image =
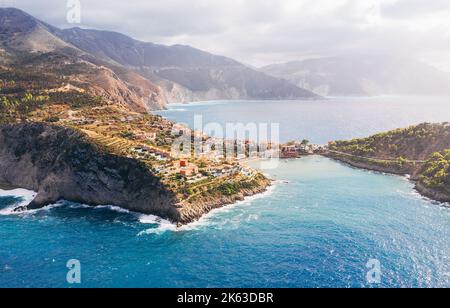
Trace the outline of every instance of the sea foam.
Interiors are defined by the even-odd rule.
[[[0,197],[13,197],[20,198],[20,202],[12,205],[0,210],[0,215],[5,215],[3,216],[17,214],[14,210],[15,208],[28,205],[36,196],[37,194],[36,192],[24,189],[2,190],[0,188]]]
[[[153,215],[146,215],[130,211],[116,206],[108,205],[92,207],[85,204],[68,204],[63,200],[40,209],[24,211],[25,212],[14,212],[15,208],[28,205],[36,196],[36,192],[23,189],[5,190],[0,190],[0,197],[16,197],[20,198],[20,202],[0,210],[0,215],[32,215],[41,211],[49,211],[53,209],[66,206],[73,209],[81,209],[85,208],[100,209],[105,209],[116,212],[135,216],[141,224],[146,224],[155,226],[139,233],[138,235],[162,234],[166,232],[182,232],[195,230],[210,226],[213,222],[213,218],[220,214],[229,212],[239,207],[248,206],[258,199],[265,198],[272,194],[278,184],[282,183],[282,181],[275,181],[273,185],[271,186],[263,193],[248,197],[243,200],[230,205],[215,209],[206,214],[196,221],[180,227],[173,223],[160,217]],[[259,216],[251,215],[242,220],[248,222],[259,219]],[[219,225],[231,223],[235,223],[234,219],[223,221]]]
[[[213,218],[220,214],[226,213],[232,211],[237,208],[251,205],[255,201],[259,199],[266,198],[272,194],[278,184],[282,182],[277,181],[263,193],[248,197],[243,200],[230,205],[215,209],[204,215],[198,220],[183,226],[178,227],[173,223],[169,221],[153,215],[139,215],[139,221],[144,224],[150,224],[155,225],[155,227],[142,231],[137,236],[156,234],[160,235],[166,232],[183,232],[201,229],[201,228],[210,227],[213,223]],[[242,220],[246,222],[250,222],[259,219],[259,216],[255,215],[250,215]],[[232,219],[224,221],[220,221],[220,225],[236,222]]]

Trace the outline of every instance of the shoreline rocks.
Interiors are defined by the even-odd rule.
[[[420,169],[396,170],[392,168],[373,165],[367,163],[359,162],[352,161],[350,158],[337,156],[337,155],[326,154],[325,157],[347,164],[355,168],[378,172],[396,175],[403,176],[409,175],[411,176],[410,180],[415,183],[415,190],[423,196],[439,202],[446,203],[450,203],[450,196],[449,194],[426,187],[420,182]],[[448,205],[450,208],[450,204]]]
[[[443,192],[438,191],[425,187],[422,183],[418,182],[417,182],[415,186],[415,189],[422,195],[435,201],[436,201],[440,202],[445,204],[443,205],[450,208],[450,195]]]
[[[179,224],[187,224],[197,220],[214,209],[223,207],[241,200],[245,197],[261,193],[270,185],[270,181],[263,177],[253,184],[252,189],[239,189],[235,195],[227,196],[217,193],[186,207],[178,207],[179,201],[175,194],[161,183],[159,179],[140,161],[111,154],[106,150],[91,142],[88,136],[76,130],[64,127],[40,123],[24,123],[0,126],[0,182],[4,188],[18,187],[37,192],[36,196],[28,205],[15,209],[19,211],[38,209],[62,200],[86,204],[93,206],[112,205],[134,212],[155,215]]]
[[[229,196],[224,195],[220,193],[214,193],[210,194],[206,197],[201,197],[195,200],[195,204],[191,204],[187,207],[182,207],[180,210],[180,224],[186,224],[191,223],[200,219],[204,215],[215,209],[222,208],[240,201],[244,201],[248,197],[254,196],[266,192],[269,186],[271,186],[271,181],[265,177],[261,177],[254,181],[255,188],[247,189],[242,189],[236,194]]]
[[[110,154],[91,142],[87,136],[73,129],[38,123],[26,123],[0,126],[0,182],[16,187],[20,187],[37,192],[36,198],[28,205],[26,209],[37,209],[61,200],[65,200],[87,204],[94,206],[101,205],[115,205],[131,211],[157,215],[175,221],[179,220],[179,213],[173,205],[177,203],[176,197],[160,183],[159,179],[143,164],[135,160],[117,156]]]

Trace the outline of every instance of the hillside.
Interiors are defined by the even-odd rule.
[[[357,56],[311,59],[307,60],[267,66],[262,68],[261,71],[276,77],[285,79],[296,85],[310,90],[321,95],[339,96],[352,95],[356,96],[389,95],[441,95],[450,93],[450,74],[442,72],[437,69],[415,60],[404,58],[381,56]]]
[[[37,196],[28,208],[38,208],[56,202],[61,199],[83,202],[92,205],[99,205],[112,204],[128,209],[146,213],[151,213],[177,220],[177,212],[174,206],[176,199],[173,193],[166,189],[155,175],[143,164],[131,159],[124,158],[110,154],[94,144],[85,136],[74,130],[56,126],[40,124],[21,124],[15,125],[0,126],[0,182],[22,187],[38,192]]]
[[[143,76],[158,83],[164,90],[168,102],[185,102],[202,100],[225,99],[284,99],[311,98],[316,97],[313,93],[288,83],[283,80],[275,78],[254,70],[232,59],[211,54],[188,46],[177,45],[167,46],[138,41],[122,34],[113,32],[75,28],[64,30],[55,30],[54,34],[80,49],[106,62],[125,66],[138,72]]]
[[[52,110],[51,114],[56,114],[56,109],[60,111],[55,123],[42,123],[36,122],[0,125],[0,185],[25,188],[37,192],[37,196],[28,206],[17,208],[18,212],[41,208],[61,200],[76,202],[93,206],[104,205],[112,205],[135,212],[156,215],[179,224],[187,224],[193,222],[212,210],[241,200],[245,197],[264,192],[270,181],[255,171],[251,177],[237,172],[214,177],[206,173],[209,168],[222,170],[224,165],[209,163],[204,160],[198,161],[204,164],[200,173],[185,178],[176,168],[177,160],[167,155],[161,159],[165,146],[158,140],[166,140],[172,129],[172,124],[158,117],[127,114],[129,121],[120,128],[122,121],[118,119],[115,125],[100,122],[101,118],[94,111],[89,114],[105,127],[104,131],[86,118],[82,121],[65,119],[60,121],[61,111],[72,114],[73,110],[60,106]],[[153,144],[138,140],[135,134],[140,130],[146,130],[142,123],[149,121],[156,127],[164,127]],[[106,118],[114,119],[114,114],[119,115],[118,110],[97,110]],[[44,108],[29,116],[29,120],[35,121],[39,114],[46,112]],[[137,128],[133,130],[125,131],[121,129],[132,126]],[[137,151],[137,149],[147,149],[147,154]]]
[[[6,78],[2,78],[3,87],[7,84],[15,83],[14,74],[21,74],[21,80],[26,81],[29,85],[39,83],[40,87],[28,88],[24,87],[13,94],[11,87],[7,93],[0,93],[4,94],[20,96],[27,90],[36,95],[43,95],[45,91],[57,89],[69,85],[73,85],[82,90],[88,95],[95,97],[100,97],[106,102],[125,105],[136,111],[142,112],[162,108],[165,102],[160,88],[141,76],[131,71],[112,66],[107,67],[93,57],[89,55],[54,35],[57,29],[38,20],[20,10],[12,9],[0,9],[0,49],[2,53],[0,72]],[[45,85],[39,80],[42,74],[49,82]]]
[[[337,141],[330,144],[328,156],[356,167],[396,174],[409,174],[416,183],[416,188],[425,195],[439,201],[450,202],[450,123],[434,124],[425,123],[419,125],[378,134],[367,138],[344,141]]]
[[[139,111],[146,111],[164,108],[166,104],[173,102],[185,102],[220,99],[288,99],[313,98],[318,96],[311,92],[279,79],[254,70],[229,58],[218,56],[187,46],[167,46],[138,41],[119,33],[77,28],[62,30],[45,23],[20,10],[0,8],[0,64],[8,67],[22,68],[31,59],[41,55],[41,62],[48,60],[45,64],[46,73],[53,73],[53,66],[87,64],[98,71],[94,76],[90,76],[78,66],[77,74],[65,77],[75,82],[80,80],[86,84],[85,90],[95,96],[101,96],[110,102],[117,101]],[[51,54],[66,57],[62,62],[55,62],[47,57]],[[44,70],[37,71],[38,66],[34,64],[26,67],[38,73]]]

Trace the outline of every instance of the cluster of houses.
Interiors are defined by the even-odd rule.
[[[200,172],[199,167],[195,164],[191,163],[186,160],[181,160],[175,162],[172,168],[169,168],[174,172],[187,178],[189,183],[194,183],[206,179],[210,177],[218,178],[231,176],[241,174],[248,177],[254,175],[255,171],[248,167],[243,166],[239,164],[229,165],[220,165],[210,166],[206,167],[204,171]]]
[[[198,158],[204,158],[214,162],[219,162],[225,159],[226,154],[228,159],[230,157],[239,161],[249,158],[273,158],[278,157],[278,146],[273,143],[257,143],[249,140],[243,141],[229,140],[221,138],[204,136],[199,133],[198,139],[202,138],[203,142],[200,147],[196,147],[196,151],[195,156]]]
[[[305,141],[300,142],[296,141],[287,145],[284,145],[280,147],[280,158],[297,158],[303,155],[311,155],[320,153],[326,150],[327,149],[323,146],[311,144],[309,142]]]
[[[243,166],[239,164],[234,164],[236,165],[228,165],[214,166],[207,169],[207,172],[211,174],[211,176],[218,178],[218,177],[229,176],[237,174],[241,174],[245,176],[250,176],[254,174],[254,170],[250,168]]]
[[[157,132],[153,130],[152,130],[148,132],[144,131],[138,131],[133,133],[135,139],[138,141],[142,142],[149,141],[153,142],[156,141],[157,136]]]
[[[158,119],[158,121],[151,121],[147,122],[146,127],[158,131],[171,131],[176,124],[175,125],[171,122],[167,120],[166,120],[160,116],[156,116]]]
[[[132,152],[140,159],[155,159],[159,161],[166,161],[170,159],[170,153],[154,148],[153,148],[146,146],[137,146],[132,148]]]
[[[197,165],[190,163],[186,160],[182,160],[178,162],[177,163],[178,171],[180,175],[182,175],[186,177],[191,177],[196,175],[199,173],[199,169]]]

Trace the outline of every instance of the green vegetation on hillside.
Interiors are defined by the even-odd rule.
[[[356,139],[349,141],[338,141],[330,144],[329,148],[331,157],[358,166],[362,165],[367,168],[385,172],[404,174],[410,174],[424,186],[435,191],[443,192],[445,194],[450,194],[450,123],[434,124],[425,123],[418,125],[403,129],[398,129],[383,133],[377,134],[368,138]]]
[[[50,93],[49,98],[49,102],[59,104],[57,103],[67,104],[74,109],[78,109],[84,107],[94,107],[102,105],[102,97],[93,96],[89,94],[75,91],[71,91],[69,92],[58,92]]]
[[[54,104],[68,104],[71,108],[75,109],[83,107],[94,107],[102,104],[102,99],[80,91],[55,90],[67,85],[67,75],[69,72],[64,71],[65,66],[59,66],[56,61],[54,68],[47,69],[39,64],[42,59],[45,55],[40,55],[35,57],[23,57],[23,63],[17,65],[13,68],[8,68],[0,66],[0,124],[14,123],[18,120],[24,120],[28,117],[29,113],[41,108],[45,105]],[[75,64],[68,68],[73,74],[85,67],[81,64]],[[32,67],[28,66],[31,62],[37,65]],[[56,118],[52,118],[51,122],[55,122]]]
[[[450,193],[450,149],[444,151],[441,153],[434,153],[431,157],[427,162],[425,166],[422,174],[421,181],[427,187]]]
[[[40,95],[34,97],[31,93],[27,93],[20,97],[16,97],[0,96],[0,124],[5,124],[13,122],[17,119],[24,119],[28,113],[41,107],[44,103],[48,101],[48,96]]]
[[[450,147],[450,127],[449,123],[435,124],[424,123],[419,125],[402,129],[398,129],[374,135],[370,137],[345,141],[337,141],[329,145],[330,150],[342,152],[354,155],[383,160],[395,160],[401,158],[408,160],[426,160],[433,153]]]
[[[231,196],[236,194],[243,190],[250,190],[254,189],[258,187],[258,185],[257,181],[253,180],[251,181],[245,181],[227,182],[219,186],[218,189],[223,195],[227,196]]]

